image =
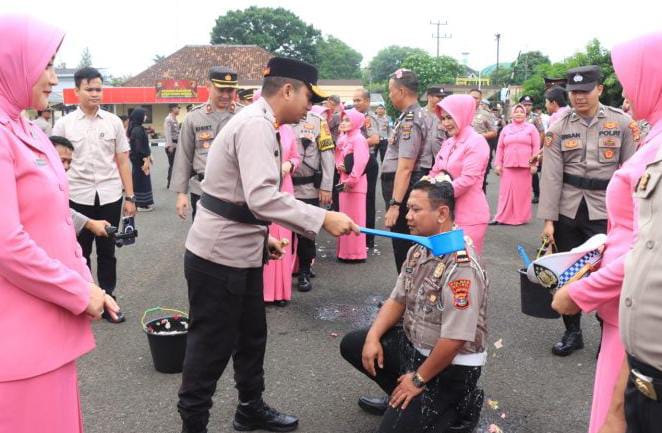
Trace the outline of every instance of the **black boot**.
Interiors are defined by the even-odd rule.
[[[561,340],[554,345],[552,349],[552,353],[557,356],[567,356],[571,354],[576,350],[583,349],[584,345],[583,338],[581,330],[567,330]]]
[[[479,388],[475,388],[461,402],[457,409],[458,415],[457,420],[447,430],[448,433],[472,433],[478,424],[483,403],[484,397],[484,391]]]
[[[298,426],[299,418],[281,413],[270,407],[261,399],[255,400],[245,405],[242,404],[238,405],[233,422],[234,429],[238,431],[251,431],[260,429],[275,432],[289,432],[295,430]]]
[[[388,407],[388,395],[384,395],[381,397],[373,397],[361,396],[358,401],[358,405],[366,412],[375,415],[382,416],[386,411]]]
[[[310,291],[313,287],[311,282],[310,280],[310,276],[309,272],[305,271],[302,270],[298,277],[297,289],[301,292],[306,292]]]

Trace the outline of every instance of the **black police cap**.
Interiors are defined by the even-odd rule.
[[[591,65],[571,69],[567,71],[567,80],[566,91],[592,91],[601,80],[601,72],[599,66]]]
[[[263,77],[276,77],[296,79],[306,84],[313,94],[312,99],[312,103],[318,103],[327,99],[328,95],[317,86],[318,78],[318,70],[312,65],[305,62],[289,58],[281,57],[272,57],[263,71]]]
[[[568,83],[566,78],[558,78],[544,77],[545,89],[548,89],[555,86],[566,87],[564,86]]]
[[[221,66],[215,66],[209,69],[209,79],[215,87],[220,88],[238,88],[238,74],[233,70],[229,68]]]
[[[449,92],[441,85],[432,85],[427,88],[427,89],[426,93],[431,96],[438,96],[443,97],[447,96],[453,92]]]
[[[254,88],[249,88],[251,89],[242,89],[238,90],[237,94],[240,99],[243,100],[250,100],[253,98],[255,90]]]
[[[529,95],[524,95],[519,99],[519,103],[528,103],[533,104],[533,98]]]

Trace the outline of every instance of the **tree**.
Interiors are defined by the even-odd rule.
[[[418,48],[412,48],[392,45],[379,51],[374,58],[370,61],[369,65],[372,81],[377,82],[387,81],[389,75],[398,69],[408,56],[417,54],[424,55],[427,53],[423,50]]]
[[[244,10],[229,11],[226,15],[219,16],[211,32],[211,44],[250,44],[257,45],[275,54],[294,58],[314,64],[318,64],[316,43],[321,39],[321,33],[311,25],[305,23],[293,13],[283,8],[273,8],[252,6]]]
[[[510,66],[500,66],[499,70],[495,69],[490,75],[490,80],[492,85],[508,86],[507,85],[513,82],[513,68]]]
[[[361,54],[340,40],[332,36],[329,36],[325,39],[320,39],[317,44],[317,53],[319,74],[321,79],[354,79],[361,78],[361,72],[360,65],[362,58]]]
[[[428,86],[432,84],[453,84],[458,76],[462,75],[464,71],[464,66],[460,65],[454,58],[447,56],[433,57],[425,53],[420,54],[414,54],[407,57],[401,66],[415,72],[419,81],[419,93],[423,93]]]
[[[81,55],[81,58],[78,65],[78,69],[92,66],[92,57],[90,51],[88,47],[85,47]]]
[[[166,56],[158,54],[156,54],[153,58],[153,62],[156,64],[160,63],[162,61],[166,58]]]
[[[530,52],[520,53],[513,67],[513,72],[512,83],[517,84],[521,84],[533,75],[538,65],[545,64],[550,64],[550,59],[539,51],[532,51]]]

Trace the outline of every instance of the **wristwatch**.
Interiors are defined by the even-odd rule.
[[[389,207],[394,206],[402,207],[402,203],[397,201],[396,200],[392,198],[389,202]]]
[[[421,375],[417,372],[415,372],[413,377],[412,378],[412,383],[413,383],[415,387],[419,388],[419,389],[424,387],[425,386],[425,382]]]
[[[135,203],[135,195],[127,195],[123,198],[128,202]]]

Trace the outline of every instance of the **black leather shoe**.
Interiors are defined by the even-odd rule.
[[[270,407],[261,399],[249,403],[248,405],[238,405],[234,418],[233,425],[234,429],[238,431],[251,431],[259,429],[274,432],[289,432],[295,430],[298,426],[299,421],[297,417],[281,413]]]
[[[310,280],[310,276],[307,272],[303,272],[299,275],[298,279],[297,286],[298,291],[303,292],[309,292],[313,287],[313,286]]]
[[[102,318],[109,322],[110,323],[117,324],[122,323],[126,321],[125,315],[121,312],[121,309],[117,314],[117,319],[114,319],[104,308],[104,312],[102,314]],[[112,298],[116,300],[116,296],[110,295]]]
[[[358,405],[366,412],[371,414],[380,416],[384,414],[388,407],[388,395],[383,395],[385,396],[375,398],[373,397],[361,396],[358,401]]]
[[[539,198],[537,197],[533,197],[532,202],[534,204],[538,204],[539,202]]]
[[[284,307],[288,305],[289,303],[289,301],[285,300],[276,300],[278,301],[274,301],[274,304],[279,307]]]
[[[494,220],[488,223],[488,225],[492,226],[496,225],[500,225],[502,224],[498,221]]]
[[[457,419],[447,430],[448,433],[473,433],[478,424],[483,403],[484,397],[484,391],[479,388],[475,388],[461,402],[457,409],[458,415]]]
[[[308,273],[310,277],[311,278],[315,278],[316,276],[316,274],[313,269],[310,269],[308,272]]]
[[[552,353],[557,356],[567,356],[571,354],[576,350],[583,349],[584,345],[582,333],[581,331],[566,331],[561,341],[555,344],[552,349]]]

